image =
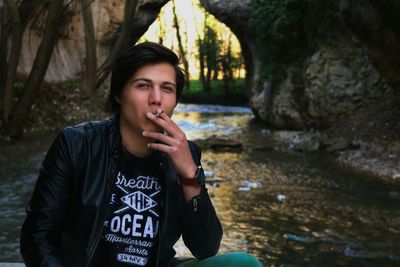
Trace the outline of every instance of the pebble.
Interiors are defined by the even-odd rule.
[[[261,132],[263,135],[268,135],[272,132],[268,129],[262,129]]]
[[[241,183],[247,187],[250,187],[252,189],[260,188],[261,186],[262,185],[258,182],[251,182],[247,180],[245,180]]]
[[[210,178],[214,177],[214,173],[210,171],[204,171],[204,174],[206,178]]]
[[[278,194],[276,197],[277,200],[281,202],[283,202],[286,198],[286,196],[282,194]]]
[[[252,189],[249,187],[240,187],[239,186],[238,191],[249,191]]]

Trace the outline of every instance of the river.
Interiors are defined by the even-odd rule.
[[[213,135],[236,140],[244,144],[245,150],[236,152],[203,150],[202,162],[205,169],[217,182],[208,185],[210,194],[224,229],[224,236],[221,247],[221,252],[232,251],[246,251],[258,257],[265,265],[282,266],[400,266],[400,189],[385,184],[375,177],[349,170],[336,164],[330,155],[319,153],[305,153],[277,151],[263,148],[268,141],[269,130],[254,121],[254,117],[249,109],[241,107],[228,107],[204,105],[178,104],[174,118],[180,127],[184,129],[189,139],[203,139]],[[54,135],[48,136],[30,137],[2,147],[0,157],[0,208],[1,212],[0,229],[0,262],[20,262],[18,234],[25,215],[24,207],[32,192],[38,168]]]

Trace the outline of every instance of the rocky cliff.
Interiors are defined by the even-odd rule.
[[[67,6],[68,10],[63,28],[59,29],[61,37],[59,39],[46,74],[45,80],[49,82],[58,82],[68,80],[81,78],[82,68],[85,57],[84,30],[82,23],[82,18],[81,7],[78,1],[73,1]],[[124,16],[124,4],[125,0],[114,0],[112,1],[91,1],[92,12],[97,44],[97,61],[99,66],[104,62],[110,51],[111,46],[117,38]],[[39,19],[29,26],[27,30],[24,32],[22,53],[20,59],[18,70],[20,74],[26,75],[30,72],[36,51],[39,46],[41,39],[41,28],[45,22]],[[161,8],[168,0],[141,0],[137,15],[135,19],[134,28],[135,36],[132,36],[133,43],[138,40],[153,22],[156,18]]]
[[[375,50],[372,44],[365,50],[364,42],[360,42],[347,28],[340,25],[333,29],[330,38],[335,41],[325,43],[321,42],[306,54],[291,55],[290,62],[268,61],[263,60],[262,56],[269,47],[268,42],[260,41],[260,34],[251,22],[252,11],[252,1],[201,0],[202,5],[217,18],[228,26],[236,35],[240,42],[245,60],[247,72],[247,88],[250,98],[250,104],[256,115],[274,127],[288,129],[326,128],[334,125],[335,121],[348,117],[359,110],[373,106],[377,103],[388,101],[396,96],[393,87],[398,81],[398,71],[390,72],[390,65],[396,66],[393,59],[386,64],[384,59],[379,56],[386,50],[378,43],[379,50]],[[370,20],[378,19],[374,25],[385,26],[380,20],[384,16],[374,16],[366,11],[350,12],[354,6],[344,2],[366,2],[346,0],[341,4],[346,6],[341,10],[354,20],[359,16],[364,17],[368,15]],[[271,63],[280,66],[283,70],[283,75],[266,77],[261,69]],[[389,31],[385,35],[388,40],[394,41],[393,31]],[[391,50],[385,52],[397,51],[398,47],[389,42]],[[373,28],[374,32],[378,34],[380,30]],[[377,36],[371,39],[382,41]],[[368,37],[368,32],[363,34]]]
[[[347,26],[367,50],[368,57],[381,74],[396,91],[400,93],[400,16],[400,1],[394,0],[377,1],[371,0],[341,0],[341,10],[342,16]]]

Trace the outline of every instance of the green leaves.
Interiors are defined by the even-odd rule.
[[[319,43],[330,41],[334,38],[335,29],[341,25],[339,11],[339,0],[252,0],[252,15],[250,21],[251,27],[256,29],[258,40],[258,45],[265,47],[263,55],[260,55],[269,66],[264,68],[264,76],[273,77],[280,73],[285,65],[300,57],[311,53],[316,48]]]

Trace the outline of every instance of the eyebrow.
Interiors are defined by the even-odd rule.
[[[153,81],[149,79],[143,78],[137,78],[130,81],[133,83],[139,81],[144,81],[149,83],[153,83]],[[172,82],[166,81],[165,81],[161,84],[166,84],[171,85],[175,87],[176,87],[176,84]]]

